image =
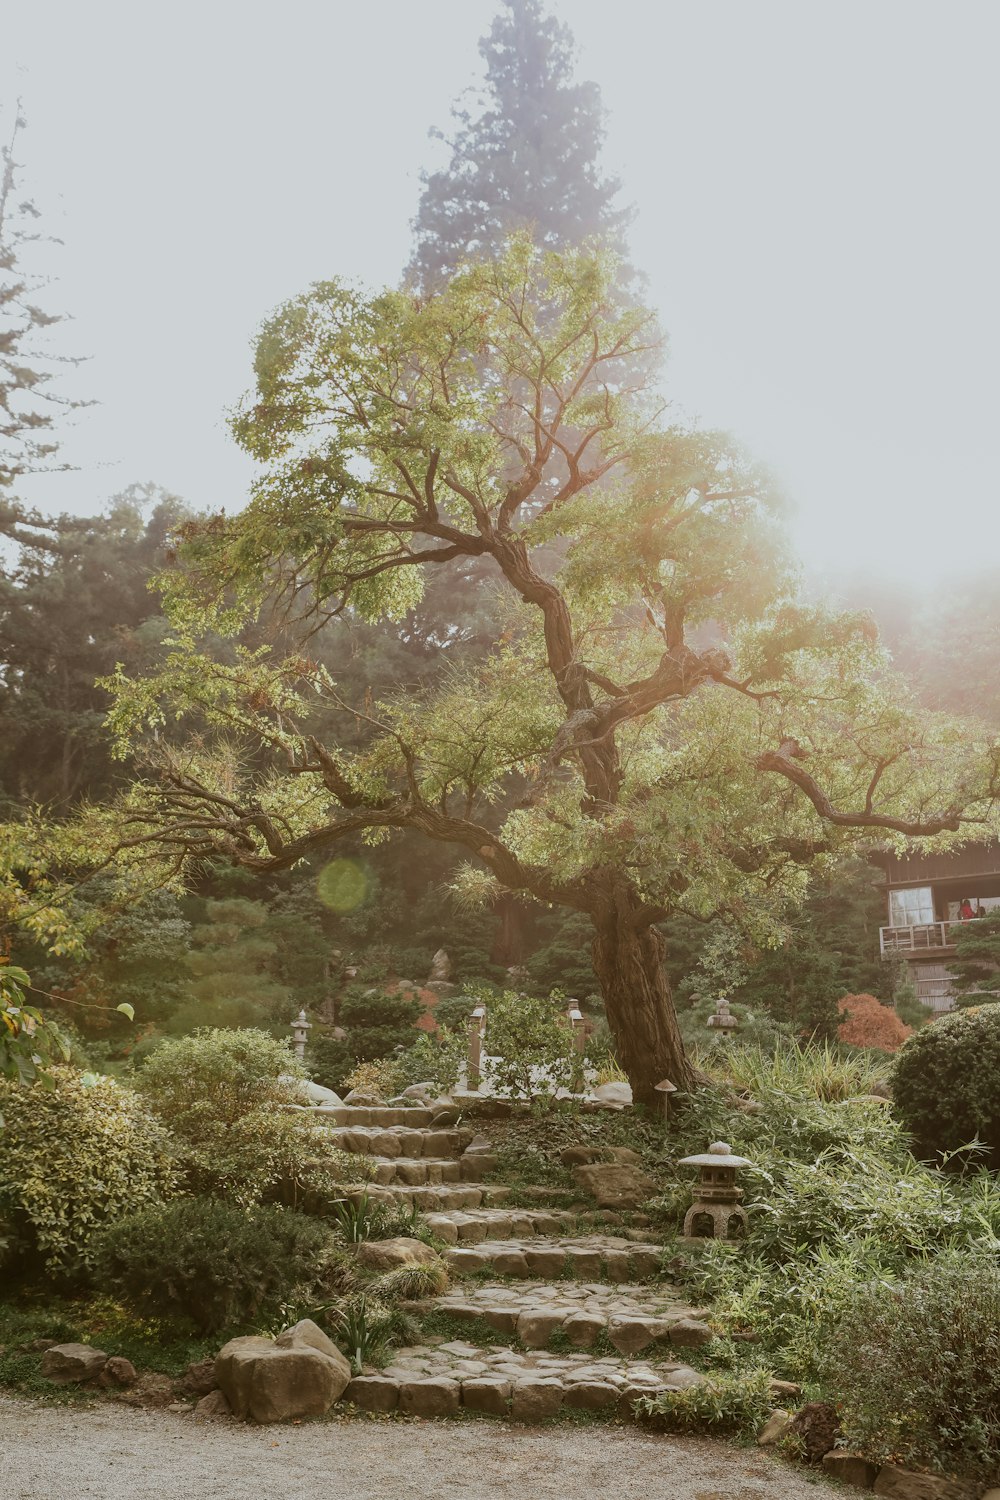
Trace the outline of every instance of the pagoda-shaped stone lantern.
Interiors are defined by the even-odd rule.
[[[293,1050],[298,1059],[303,1060],[309,1032],[312,1028],[312,1023],[308,1021],[305,1010],[301,1009],[296,1019],[292,1021],[291,1026],[293,1041]]]
[[[728,1143],[714,1142],[706,1153],[682,1159],[680,1164],[699,1168],[699,1180],[695,1190],[695,1199],[684,1220],[683,1235],[687,1239],[702,1238],[738,1239],[747,1232],[747,1216],[740,1203],[744,1192],[734,1184],[737,1169],[752,1165],[749,1161],[733,1154]]]
[[[725,1039],[737,1029],[739,1023],[735,1017],[731,1015],[729,1003],[725,998],[720,997],[717,1003],[716,1012],[708,1018],[707,1027],[720,1031]]]

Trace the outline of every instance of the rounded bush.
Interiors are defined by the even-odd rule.
[[[215,1194],[246,1204],[273,1198],[294,1207],[305,1203],[318,1208],[339,1195],[339,1185],[364,1178],[363,1164],[350,1161],[333,1144],[328,1132],[315,1128],[308,1111],[289,1111],[287,1106],[301,1102],[303,1070],[283,1043],[258,1030],[208,1029],[174,1041],[165,1041],[136,1073],[136,1085],[173,1135],[186,1189],[195,1194]]]
[[[332,1234],[322,1223],[294,1211],[273,1206],[241,1208],[227,1202],[203,1198],[185,1198],[146,1209],[108,1227],[95,1242],[95,1268],[102,1285],[113,1290],[145,1315],[190,1321],[203,1333],[248,1323],[284,1303],[307,1300],[315,1294],[336,1254]]]
[[[1000,1161],[1000,1091],[996,1085],[1000,1072],[1000,1003],[948,1014],[909,1037],[899,1053],[893,1069],[893,1096],[900,1115],[913,1137],[917,1153],[929,1157],[956,1151],[978,1138],[989,1153],[985,1162],[994,1168]]]
[[[0,1110],[5,1124],[0,1133],[0,1219],[8,1225],[14,1245],[51,1273],[74,1275],[92,1262],[94,1236],[103,1226],[169,1194],[175,1185],[176,1169],[167,1132],[135,1094],[108,1077],[80,1074],[68,1068],[49,1069],[50,1085],[29,1087],[0,1081]]]

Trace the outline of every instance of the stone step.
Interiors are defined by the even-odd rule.
[[[453,1274],[491,1269],[497,1275],[519,1278],[565,1278],[595,1282],[602,1277],[612,1282],[644,1281],[656,1278],[661,1271],[662,1247],[610,1235],[558,1236],[558,1228],[554,1236],[541,1238],[537,1232],[529,1237],[489,1238],[476,1243],[463,1242],[449,1247],[445,1254]]]
[[[400,1183],[378,1184],[347,1185],[343,1191],[345,1197],[355,1200],[366,1194],[371,1202],[379,1202],[408,1209],[414,1208],[428,1214],[446,1211],[478,1209],[501,1201],[511,1191],[503,1187],[485,1187],[467,1184],[416,1185],[412,1186]]]
[[[403,1184],[409,1186],[422,1186],[461,1183],[461,1161],[453,1159],[443,1159],[395,1157],[391,1158],[373,1157],[368,1159],[374,1170],[373,1182],[378,1185]]]
[[[559,1235],[576,1221],[573,1215],[562,1210],[524,1209],[509,1209],[505,1207],[428,1213],[427,1224],[436,1237],[449,1245],[470,1245],[489,1240]]]
[[[335,1146],[348,1153],[392,1158],[401,1157],[411,1158],[430,1157],[437,1159],[461,1157],[474,1137],[473,1130],[458,1127],[444,1128],[366,1125],[338,1126],[329,1130],[328,1134]]]
[[[669,1286],[537,1281],[513,1287],[507,1284],[484,1284],[463,1286],[419,1305],[471,1325],[484,1324],[502,1334],[515,1338],[528,1349],[542,1349],[555,1337],[580,1349],[591,1349],[603,1333],[620,1355],[629,1356],[648,1350],[700,1348],[715,1336],[704,1318],[704,1310],[690,1306]]]
[[[307,1107],[291,1106],[296,1111],[307,1114],[310,1119],[337,1127],[420,1128],[429,1128],[436,1111],[425,1107],[381,1106],[316,1105]]]
[[[464,1410],[533,1423],[567,1412],[583,1410],[612,1419],[632,1418],[637,1398],[664,1390],[680,1391],[703,1382],[706,1378],[688,1365],[661,1358],[639,1361],[609,1357],[597,1359],[583,1352],[554,1355],[541,1352],[478,1347],[458,1341],[409,1347],[396,1352],[392,1364],[382,1371],[366,1373],[350,1381],[344,1399],[367,1411],[398,1412],[416,1416],[445,1418]]]

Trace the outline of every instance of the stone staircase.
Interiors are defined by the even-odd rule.
[[[410,1306],[429,1328],[423,1343],[397,1351],[388,1368],[355,1378],[345,1398],[365,1410],[442,1417],[465,1409],[534,1422],[568,1408],[626,1418],[638,1397],[660,1389],[683,1390],[704,1378],[677,1355],[699,1348],[713,1338],[702,1310],[689,1306],[661,1275],[662,1249],[641,1226],[629,1226],[620,1214],[596,1210],[565,1190],[540,1195],[553,1200],[528,1208],[506,1204],[511,1189],[482,1182],[498,1164],[483,1136],[465,1126],[434,1127],[431,1109],[345,1106],[326,1111],[337,1146],[374,1167],[374,1181],[347,1187],[346,1194],[420,1209],[443,1249],[453,1280],[447,1293]]]

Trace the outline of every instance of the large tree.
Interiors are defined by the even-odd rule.
[[[637,1099],[649,1102],[660,1079],[692,1084],[665,977],[660,921],[672,911],[731,912],[760,929],[802,885],[804,864],[829,857],[857,832],[961,838],[967,820],[994,816],[996,765],[954,727],[928,725],[891,693],[870,621],[860,615],[831,621],[790,601],[775,498],[764,475],[719,434],[664,426],[641,372],[658,337],[652,317],[615,296],[615,268],[589,252],[541,252],[521,237],[497,260],[470,265],[427,301],[392,290],[368,299],[334,281],[317,285],[266,323],[256,349],[256,387],[233,422],[237,439],[264,467],[245,511],[187,529],[182,566],[166,579],[178,643],[163,669],[143,680],[119,674],[112,718],[124,746],[144,745],[149,769],[118,814],[119,841],[175,859],[225,858],[258,873],[283,869],[361,833],[373,841],[408,828],[466,851],[465,894],[489,900],[502,888],[585,916],[611,1029]],[[239,630],[262,609],[287,611],[290,630],[337,618],[400,615],[420,600],[425,578],[483,558],[506,594],[505,624],[486,659],[455,670],[420,695],[346,700],[333,667],[319,668],[302,650],[282,660],[241,648],[227,663],[198,650],[205,631]],[[180,714],[191,728],[185,747],[154,737]]]
[[[17,485],[30,475],[68,467],[58,456],[57,420],[84,403],[65,393],[59,382],[60,375],[77,361],[59,351],[51,342],[51,329],[63,321],[63,315],[45,310],[40,304],[47,279],[32,268],[32,251],[47,237],[39,230],[39,211],[30,198],[22,197],[18,185],[18,144],[26,123],[17,104],[9,140],[0,150],[0,534],[31,540],[47,531],[47,521],[15,495]]]
[[[472,109],[454,108],[455,131],[447,141],[451,154],[447,168],[423,175],[423,190],[414,224],[415,245],[409,272],[424,290],[433,290],[469,257],[497,254],[510,234],[526,228],[544,248],[567,248],[595,235],[611,243],[621,236],[629,214],[614,205],[621,184],[602,174],[598,161],[604,137],[604,115],[597,83],[573,79],[573,39],[569,29],[545,13],[539,0],[506,0],[479,48],[486,65],[485,81]]]
[[[38,802],[62,814],[78,799],[105,796],[122,769],[114,765],[104,724],[108,699],[94,681],[123,661],[135,669],[145,667],[156,654],[166,625],[147,582],[162,565],[168,534],[186,513],[177,499],[151,485],[135,485],[114,498],[104,514],[88,517],[64,515],[41,526],[16,527],[20,544],[0,574],[0,711],[5,725],[0,747],[0,810]]]

